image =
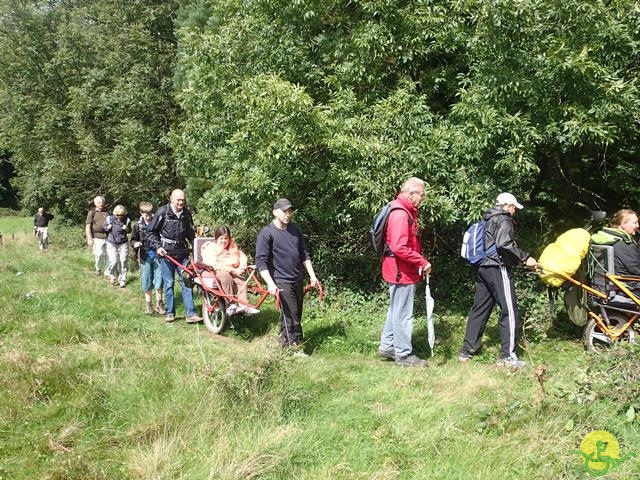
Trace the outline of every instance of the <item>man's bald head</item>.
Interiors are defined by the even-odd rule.
[[[170,197],[170,202],[175,212],[179,212],[183,210],[185,205],[186,200],[185,195],[183,191],[179,189],[172,190]]]

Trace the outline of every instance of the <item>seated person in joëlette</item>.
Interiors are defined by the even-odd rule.
[[[639,228],[638,217],[637,213],[630,209],[622,209],[614,214],[610,227],[605,227],[601,230],[592,236],[592,243],[602,245],[612,245],[614,253],[614,270],[617,275],[627,276],[640,277],[640,250],[635,236]]]
[[[223,225],[217,228],[214,233],[215,242],[208,242],[203,245],[201,251],[202,264],[213,267],[222,289],[226,294],[234,296],[244,303],[248,303],[246,282],[243,277],[247,269],[247,257],[239,248],[233,239],[229,228]],[[230,315],[237,313],[244,313],[250,315],[259,313],[259,310],[247,305],[228,302],[226,312]]]

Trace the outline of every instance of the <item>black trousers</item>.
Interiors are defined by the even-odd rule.
[[[297,345],[301,343],[303,339],[303,333],[301,323],[303,308],[303,299],[304,293],[302,280],[295,283],[283,283],[277,285],[280,290],[281,327],[280,325],[280,342],[284,347]]]
[[[465,336],[461,353],[471,355],[477,353],[481,347],[481,340],[489,318],[496,303],[500,306],[501,314],[499,321],[499,329],[501,341],[500,358],[506,358],[515,355],[520,326],[515,294],[515,289],[511,272],[507,267],[494,266],[496,267],[477,267],[474,304],[468,318]]]

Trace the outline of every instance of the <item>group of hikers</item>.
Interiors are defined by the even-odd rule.
[[[186,323],[198,323],[203,320],[196,310],[192,289],[187,286],[180,269],[188,265],[196,234],[193,218],[186,205],[184,191],[177,189],[170,194],[169,203],[160,207],[154,214],[152,204],[145,202],[140,203],[140,219],[132,226],[124,206],[118,204],[111,213],[106,210],[104,198],[100,195],[94,199],[94,206],[88,213],[85,224],[86,240],[94,255],[96,276],[104,275],[111,284],[126,288],[128,237],[131,232],[130,244],[136,254],[140,268],[141,287],[146,301],[145,313],[165,315],[165,321],[169,323],[177,321],[174,297],[174,283],[177,272],[180,283]],[[302,233],[298,226],[292,223],[293,205],[288,199],[280,198],[273,205],[273,221],[261,230],[256,241],[255,267],[266,284],[269,292],[274,295],[278,292],[282,311],[280,331],[280,344],[304,356],[301,346],[303,339],[301,323],[304,296],[303,285],[304,272],[308,273],[312,287],[318,283]],[[227,315],[243,314],[250,315],[260,313],[247,302],[246,274],[248,267],[246,254],[235,244],[229,227],[222,225],[214,231],[214,241],[205,243],[200,253],[202,263],[213,267],[223,292],[239,301],[226,303]],[[151,302],[155,290],[156,304]]]
[[[549,271],[545,263],[553,257],[542,252],[545,261],[540,262],[518,246],[514,237],[514,216],[523,206],[512,193],[504,192],[497,195],[493,206],[484,212],[482,221],[471,226],[470,230],[481,224],[481,234],[478,249],[483,253],[477,261],[471,262],[467,252],[464,257],[473,265],[475,280],[474,302],[467,320],[465,334],[458,356],[460,362],[466,363],[481,352],[483,335],[493,308],[498,304],[501,311],[498,322],[500,338],[500,351],[496,366],[520,369],[526,364],[517,357],[517,346],[520,327],[515,288],[512,272],[513,267],[520,265],[532,270]],[[382,276],[389,286],[390,305],[377,352],[380,357],[394,360],[397,365],[416,367],[426,366],[427,362],[412,353],[413,308],[416,285],[432,268],[430,262],[422,255],[417,211],[424,197],[424,181],[414,177],[406,181],[396,199],[390,203],[385,241],[388,248],[382,259]],[[617,275],[640,278],[640,252],[635,237],[639,229],[637,213],[630,209],[621,209],[613,215],[611,225],[591,235],[583,229],[587,244],[609,245],[613,248],[614,270]],[[571,275],[575,273],[582,260],[580,256]],[[564,258],[555,258],[560,264]],[[572,252],[561,251],[560,255]]]
[[[180,280],[186,323],[197,323],[203,320],[196,310],[192,289],[186,285],[179,266],[187,266],[196,235],[192,214],[185,205],[185,193],[177,188],[170,195],[169,203],[158,208],[154,215],[151,202],[139,203],[140,217],[133,226],[123,205],[117,205],[111,213],[106,210],[104,197],[94,198],[94,206],[87,215],[85,232],[87,244],[94,252],[96,276],[103,275],[113,285],[126,286],[129,242],[140,266],[140,279],[146,302],[145,313],[165,315],[166,322],[176,322],[174,295],[175,274]],[[519,369],[526,364],[518,358],[517,347],[520,325],[512,268],[519,265],[533,270],[539,267],[537,260],[517,245],[514,236],[514,214],[525,207],[510,192],[497,195],[493,206],[484,213],[482,238],[483,256],[474,266],[475,284],[474,302],[467,320],[465,335],[458,356],[460,362],[468,362],[481,351],[483,334],[493,309],[497,303],[502,311],[499,318],[500,348],[497,366]],[[389,203],[384,236],[385,249],[381,259],[382,277],[389,287],[389,307],[381,334],[377,354],[384,359],[393,360],[398,366],[423,367],[428,363],[413,353],[412,342],[414,297],[417,285],[433,268],[422,253],[418,212],[425,195],[425,181],[413,176],[404,182],[396,198]],[[280,198],[273,205],[273,220],[261,230],[256,239],[255,267],[273,295],[278,292],[282,310],[279,340],[282,346],[290,348],[298,355],[307,355],[302,351],[303,335],[301,323],[304,296],[303,279],[306,272],[313,287],[319,285],[302,232],[292,221],[293,205],[287,198]],[[214,241],[205,243],[200,253],[200,261],[212,267],[225,294],[235,297],[240,301],[227,303],[227,314],[255,314],[259,312],[248,303],[246,290],[247,256],[235,243],[227,226],[220,226],[214,232]],[[633,210],[623,209],[614,215],[612,225],[593,236],[614,246],[616,269],[626,274],[640,275],[640,253],[634,238],[638,228],[638,216]],[[46,233],[49,216],[40,208],[34,220],[35,228]]]
[[[492,249],[487,248],[485,258],[475,269],[475,298],[467,323],[463,344],[458,357],[461,362],[466,362],[481,351],[481,340],[490,315],[497,302],[502,312],[499,322],[501,345],[498,365],[520,368],[525,364],[516,355],[519,323],[514,284],[511,269],[518,264],[534,269],[538,262],[528,253],[519,248],[514,238],[514,228],[513,215],[523,207],[511,193],[501,193],[497,198],[494,207],[484,213],[484,244],[497,247]],[[428,363],[412,352],[413,309],[416,287],[423,277],[431,272],[432,264],[421,254],[421,249],[418,210],[425,196],[425,182],[413,176],[405,182],[396,198],[392,201],[386,229],[386,244],[389,250],[382,258],[382,276],[389,286],[390,303],[377,352],[380,357],[392,360],[399,366],[424,367]]]

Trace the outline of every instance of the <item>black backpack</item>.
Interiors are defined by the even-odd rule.
[[[373,224],[370,228],[368,233],[370,241],[375,251],[380,257],[393,255],[386,243],[386,230],[389,216],[392,211],[400,209],[405,211],[408,215],[408,219],[410,226],[413,222],[413,219],[410,213],[403,207],[393,202],[388,202],[376,215]]]

